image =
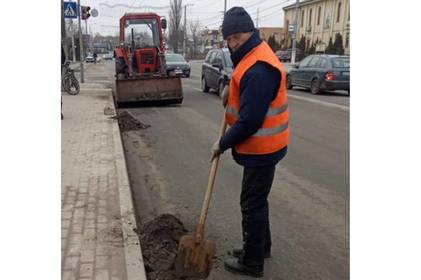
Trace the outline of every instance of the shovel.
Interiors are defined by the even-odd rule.
[[[211,240],[204,240],[204,228],[211,197],[219,160],[219,156],[216,156],[212,162],[208,183],[208,184],[203,203],[199,222],[193,234],[182,236],[179,243],[179,247],[177,257],[175,261],[175,269],[177,277],[188,277],[207,278],[211,270],[216,248],[215,242]],[[221,138],[224,133],[227,125],[224,117],[220,129],[219,138]]]

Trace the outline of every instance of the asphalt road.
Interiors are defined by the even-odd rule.
[[[286,158],[278,164],[270,198],[270,214],[273,244],[272,257],[265,262],[265,279],[304,280],[315,279],[330,280],[349,279],[349,97],[342,93],[333,93],[314,96],[305,90],[296,89],[288,91],[289,99],[291,134],[289,149]],[[144,130],[124,132],[123,137],[130,180],[133,190],[135,203],[141,222],[145,222],[160,214],[168,212],[175,214],[191,232],[198,219],[210,168],[209,158],[211,146],[216,139],[223,112],[219,97],[214,93],[203,93],[200,89],[200,62],[192,62],[192,76],[182,80],[185,98],[181,106],[159,106],[124,109],[130,111],[139,121],[152,126]],[[207,238],[216,241],[218,261],[209,279],[246,279],[224,271],[222,262],[232,248],[241,244],[241,218],[239,202],[242,168],[233,161],[229,150],[221,158],[205,232]],[[112,73],[114,65],[107,62],[105,66]]]

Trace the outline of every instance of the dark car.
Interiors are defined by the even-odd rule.
[[[210,88],[215,89],[217,93],[221,93],[224,87],[230,79],[233,69],[233,64],[230,57],[230,52],[226,47],[221,49],[213,49],[209,51],[202,66],[202,76],[201,74],[202,88],[203,92],[208,92]]]
[[[166,53],[165,56],[167,67],[167,74],[170,75],[180,75],[186,77],[190,77],[191,69],[190,65],[184,58],[181,54],[171,53]]]
[[[287,88],[290,89],[294,86],[309,88],[312,94],[317,94],[322,90],[343,90],[350,91],[350,56],[330,55],[310,55],[302,60],[299,64],[295,64],[289,71],[287,75]]]
[[[275,53],[278,58],[281,62],[289,62],[291,61],[292,53],[292,49],[287,49],[285,50],[280,50]],[[306,56],[304,52],[300,49],[296,48],[296,61],[300,61]]]

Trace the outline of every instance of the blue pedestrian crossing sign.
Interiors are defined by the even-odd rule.
[[[78,17],[77,8],[77,3],[75,2],[64,2],[64,6],[63,4],[64,10],[64,17],[67,18],[76,18]]]

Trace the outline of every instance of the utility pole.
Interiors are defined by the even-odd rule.
[[[299,0],[296,0],[295,11],[295,23],[293,36],[291,59],[291,64],[295,63],[296,55],[296,41],[298,25],[298,12]]]
[[[61,0],[61,37],[62,43],[64,43],[66,35],[65,25],[64,12],[64,0]]]
[[[184,5],[184,32],[183,49],[183,54],[184,58],[186,56],[187,40],[187,35],[186,18],[186,10],[187,6],[193,6],[193,4],[188,4]]]
[[[84,83],[84,73],[83,64],[84,58],[83,47],[83,43],[81,25],[81,15],[82,13],[80,4],[80,0],[78,0],[78,24],[79,34],[79,38],[80,62],[80,82],[83,83]]]
[[[85,31],[87,43],[86,41],[87,44],[86,45],[87,51],[89,50],[89,38],[87,21],[85,18],[84,22],[85,20]]]
[[[184,8],[184,30],[183,35],[184,33],[183,48],[183,55],[185,58],[186,54],[186,48],[187,42],[186,44],[187,39],[186,30],[187,32],[186,23],[186,9],[187,5],[185,5]]]
[[[75,29],[73,24],[73,20],[71,19],[70,23],[72,24],[70,24],[71,30],[71,39],[72,55],[72,61],[75,62],[76,62],[75,44],[75,39],[74,41],[75,33]]]
[[[224,16],[225,16],[227,5],[227,0],[224,0]]]
[[[256,23],[256,27],[257,29],[259,25],[258,21],[259,23],[259,8],[257,8],[257,14]]]

